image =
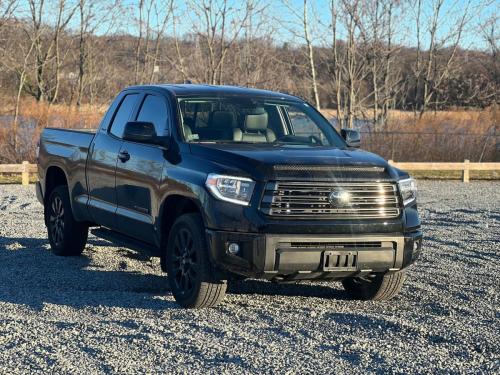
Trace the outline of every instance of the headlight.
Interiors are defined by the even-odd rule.
[[[249,178],[229,176],[214,174],[208,174],[205,185],[212,194],[218,199],[234,203],[236,204],[248,206],[255,186],[255,182]]]
[[[407,178],[409,179],[400,180],[398,183],[399,188],[403,201],[404,206],[408,206],[407,205],[415,200],[417,195],[417,190],[416,181],[412,178]]]

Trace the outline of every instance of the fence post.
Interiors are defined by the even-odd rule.
[[[23,161],[22,164],[22,185],[29,185],[29,162],[27,161]]]
[[[469,181],[469,160],[467,159],[464,160],[464,165],[462,173],[462,179],[464,183],[468,183]]]

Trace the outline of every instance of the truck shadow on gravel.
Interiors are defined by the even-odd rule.
[[[308,281],[303,281],[298,283],[288,284],[284,284],[261,281],[262,280],[246,280],[232,283],[228,288],[228,293],[240,295],[253,294],[274,296],[303,297],[320,298],[341,300],[345,300],[349,299],[347,294],[342,289],[336,289],[333,287],[334,283],[330,282],[313,283]]]
[[[179,308],[171,296],[166,274],[152,274],[160,272],[151,262],[147,262],[148,257],[123,248],[115,248],[106,241],[89,237],[87,248],[80,257],[60,257],[51,253],[46,238],[14,237],[0,237],[0,301],[25,306],[38,311],[42,310],[45,304],[63,305],[78,308],[104,306],[108,307],[137,308],[156,310],[175,309]],[[305,282],[296,284],[279,284],[256,280],[246,280],[231,283],[228,289],[230,295],[247,295],[300,296],[343,300],[347,298],[346,294],[324,282],[320,284],[313,284]],[[117,264],[105,266],[116,269],[106,269],[102,262],[95,261],[94,256],[104,250],[95,250],[96,246],[106,246],[108,252],[115,252]],[[143,261],[151,267],[151,273],[131,271],[122,265],[127,258]],[[229,299],[225,305],[231,305]]]
[[[89,238],[88,247],[80,257],[60,257],[51,253],[46,239],[38,238],[14,238],[0,237],[0,303],[5,302],[23,305],[36,310],[41,310],[46,303],[82,308],[99,306],[161,310],[178,307],[173,301],[161,297],[169,294],[168,282],[164,276],[149,273],[123,270],[118,259],[115,266],[105,270],[103,263],[94,261],[95,246],[107,246],[108,242],[97,239]]]

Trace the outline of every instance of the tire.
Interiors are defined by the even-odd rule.
[[[227,280],[216,280],[214,270],[208,258],[208,248],[205,236],[204,225],[200,215],[195,213],[181,215],[175,222],[171,229],[166,247],[166,263],[169,282],[172,293],[178,304],[185,308],[197,308],[214,307],[223,300],[227,287]]]
[[[344,288],[352,298],[362,300],[389,300],[399,293],[406,278],[405,271],[398,271],[393,273],[382,275],[384,274],[372,274],[364,277],[344,279],[342,282]]]
[[[47,200],[45,210],[47,231],[50,245],[54,254],[62,256],[76,256],[81,254],[86,244],[88,235],[88,225],[76,221],[73,216],[68,190],[68,186],[58,186],[52,192]]]

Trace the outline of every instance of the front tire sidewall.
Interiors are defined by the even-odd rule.
[[[168,277],[170,288],[175,299],[183,308],[195,308],[215,306],[219,302],[219,298],[211,299],[214,297],[207,293],[207,288],[216,288],[221,286],[226,282],[221,280],[214,280],[212,267],[208,258],[208,249],[205,235],[203,222],[199,214],[185,214],[178,218],[171,229],[166,247],[166,262]],[[174,262],[178,261],[176,254],[176,237],[183,231],[188,231],[191,236],[193,248],[196,260],[196,273],[197,277],[193,280],[193,287],[187,291],[179,287],[179,282],[175,280],[179,274],[178,266],[174,266]],[[225,290],[225,284],[223,289]]]

